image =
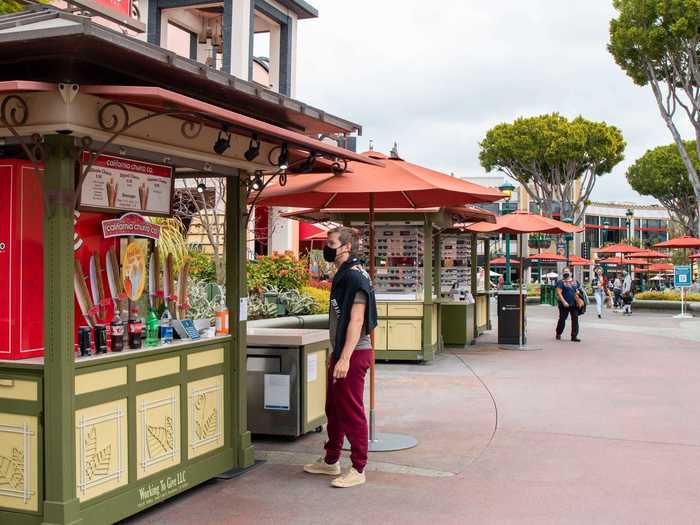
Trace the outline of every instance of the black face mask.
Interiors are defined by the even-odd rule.
[[[568,279],[570,277],[570,273],[563,273],[563,277],[564,279]]]
[[[323,249],[323,257],[326,262],[331,263],[335,262],[337,255],[337,248],[333,248],[328,246],[329,245],[325,245]]]

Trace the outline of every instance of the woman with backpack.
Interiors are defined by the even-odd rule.
[[[563,268],[562,274],[562,278],[557,282],[555,292],[558,302],[559,316],[556,328],[556,339],[560,340],[565,327],[567,317],[571,315],[571,342],[578,342],[582,341],[578,337],[579,327],[578,318],[585,310],[585,302],[582,296],[583,292],[579,283],[573,279],[570,268]]]

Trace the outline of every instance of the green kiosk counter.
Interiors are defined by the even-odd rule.
[[[305,159],[309,151],[332,159],[355,155],[294,131],[292,121],[279,116],[279,106],[248,90],[244,101],[236,90],[246,82],[210,68],[208,73],[173,53],[46,5],[32,11],[1,17],[7,27],[21,27],[21,31],[1,34],[0,60],[4,60],[4,82],[0,82],[0,133],[4,156],[0,172],[0,193],[5,204],[0,209],[0,519],[2,525],[98,525],[114,523],[227,471],[238,472],[254,464],[246,407],[246,249],[250,194],[261,173],[270,179],[282,172],[283,154]],[[219,336],[198,337],[195,319],[206,325],[215,317],[210,308],[195,301],[185,259],[175,263],[176,252],[168,248],[164,231],[182,215],[203,210],[216,223],[218,255],[221,259],[228,319],[221,314]],[[29,65],[42,81],[7,80],[25,76]],[[94,49],[119,61],[103,60],[96,73]],[[149,318],[147,338],[139,344],[143,318]],[[157,308],[171,311],[172,323],[167,316],[146,315]],[[245,154],[253,143],[260,157],[248,161]],[[261,120],[237,113],[236,109],[254,112]],[[62,83],[65,78],[84,81],[82,85]],[[172,342],[172,327],[183,338]],[[107,77],[114,85],[95,85]],[[161,223],[149,217],[171,218]]]
[[[473,344],[478,336],[489,329],[490,281],[486,276],[491,272],[488,266],[489,239],[484,238],[480,249],[479,238],[474,234],[462,232],[457,227],[443,231],[438,237],[436,251],[440,254],[435,263],[439,269],[441,297],[439,303],[442,345],[450,347],[462,347]],[[479,251],[486,261],[485,266],[478,266]]]

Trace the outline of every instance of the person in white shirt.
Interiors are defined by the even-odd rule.
[[[633,295],[634,291],[633,288],[632,275],[627,271],[623,271],[624,279],[622,285],[623,313],[623,315],[631,315],[632,313],[631,307],[633,299]]]

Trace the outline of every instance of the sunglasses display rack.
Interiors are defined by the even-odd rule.
[[[379,293],[414,293],[422,288],[423,274],[424,235],[422,226],[404,225],[376,225],[375,229],[376,251],[376,275],[375,290]],[[358,251],[360,258],[367,261],[369,257],[368,244],[368,228],[362,228],[362,240]]]
[[[440,249],[441,267],[440,282],[442,291],[454,289],[462,289],[469,290],[471,282],[471,244],[468,236],[451,235],[446,235],[441,238]]]

